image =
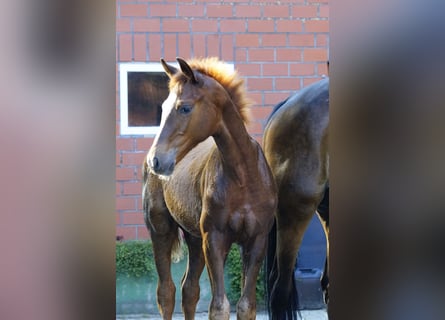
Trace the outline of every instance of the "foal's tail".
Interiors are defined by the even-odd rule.
[[[298,296],[297,294],[294,276],[288,281],[292,281],[292,289],[289,297],[280,297],[284,300],[288,300],[289,302],[286,309],[282,310],[273,310],[271,306],[272,290],[278,275],[277,265],[276,240],[277,234],[276,221],[269,233],[267,250],[265,262],[265,278],[266,288],[267,308],[269,316],[269,319],[276,320],[293,320],[298,319],[298,315],[297,311],[298,307]]]

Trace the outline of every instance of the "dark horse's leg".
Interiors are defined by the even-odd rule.
[[[273,319],[285,319],[294,318],[293,314],[289,314],[289,308],[294,302],[289,300],[294,296],[292,292],[294,290],[293,283],[295,262],[298,250],[301,244],[304,233],[315,212],[318,203],[321,197],[319,194],[306,195],[296,192],[286,185],[281,185],[280,188],[276,225],[277,229],[277,270],[272,272],[276,274],[276,279],[271,291],[270,304]]]
[[[199,280],[205,264],[202,248],[202,242],[201,238],[197,238],[187,233],[184,234],[189,253],[187,270],[182,280],[182,309],[184,314],[185,320],[191,320],[195,318],[196,306],[199,300],[200,292]]]
[[[146,184],[143,193],[144,218],[152,240],[155,263],[159,277],[157,289],[157,300],[158,308],[163,319],[166,320],[172,319],[172,315],[174,310],[175,300],[175,293],[176,289],[170,271],[172,251],[179,246],[178,235],[178,226],[172,219],[168,210],[165,205],[161,185],[157,178],[153,176],[147,176]]]
[[[262,234],[251,240],[242,246],[243,276],[242,293],[237,305],[237,319],[256,319],[256,285],[258,276],[266,250],[267,240],[267,234]]]

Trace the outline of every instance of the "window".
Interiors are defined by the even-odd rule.
[[[160,63],[120,63],[120,126],[122,135],[154,135],[158,132],[161,116],[161,108],[163,101],[168,97],[168,77]]]
[[[156,135],[159,129],[163,101],[168,97],[168,77],[165,73],[161,63],[123,63],[119,64],[120,80],[120,135]],[[234,71],[234,64],[227,64],[228,71]],[[176,63],[168,63],[179,67]]]

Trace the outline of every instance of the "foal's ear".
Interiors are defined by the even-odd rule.
[[[166,63],[164,59],[162,57],[160,60],[163,67],[168,76],[171,77],[179,71],[177,68]]]
[[[197,84],[198,82],[193,71],[186,61],[181,58],[176,58],[180,66],[182,72],[192,83]]]

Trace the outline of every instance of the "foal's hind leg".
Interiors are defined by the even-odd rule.
[[[187,233],[185,233],[185,239],[189,249],[188,264],[186,272],[182,280],[182,309],[186,320],[191,320],[195,318],[196,306],[199,300],[200,292],[199,280],[205,264],[202,248],[202,240]]]

